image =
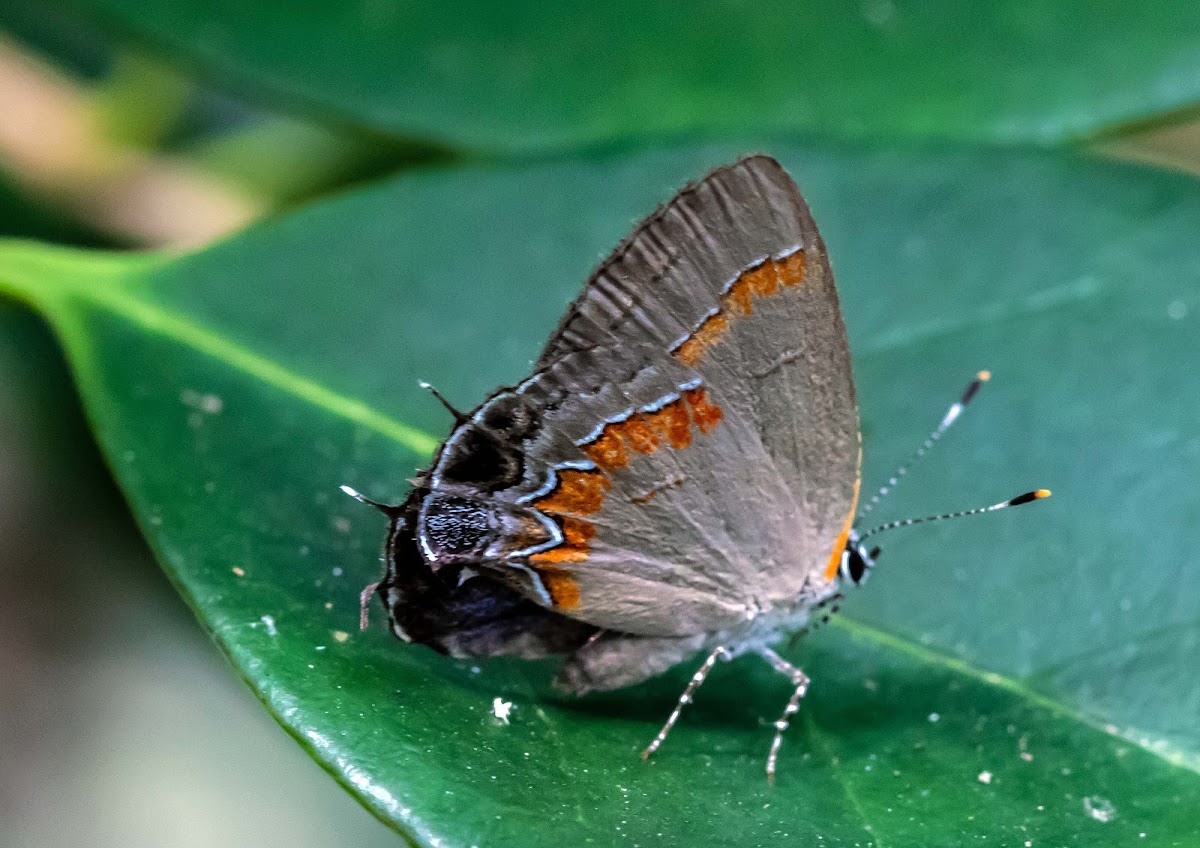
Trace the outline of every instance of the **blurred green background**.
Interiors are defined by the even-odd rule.
[[[663,140],[720,137],[746,117],[726,108],[730,126],[704,120],[711,107],[737,95],[768,130],[791,129],[867,140],[881,134],[938,139],[930,114],[972,136],[1039,144],[1067,142],[1093,153],[1200,174],[1200,122],[1193,122],[1195,44],[1170,51],[1169,25],[1154,36],[1165,44],[1159,66],[1115,59],[1130,28],[1103,22],[1081,28],[1093,41],[1083,55],[1072,55],[1071,45],[1019,41],[1029,53],[995,54],[987,49],[1016,20],[1036,32],[1044,20],[1082,10],[1034,2],[988,30],[972,30],[972,20],[935,23],[972,48],[953,58],[938,73],[980,77],[979,96],[938,103],[923,117],[876,94],[869,75],[845,88],[862,101],[844,115],[822,97],[789,101],[757,67],[731,77],[734,96],[719,84],[689,86],[708,71],[694,66],[673,111],[656,109],[655,87],[674,84],[650,67],[641,86],[621,88],[569,44],[547,57],[527,46],[589,25],[586,13],[568,21],[540,17],[533,5],[483,16],[477,28],[419,54],[369,35],[396,32],[387,3],[361,4],[315,28],[282,26],[280,37],[302,40],[311,68],[295,67],[254,41],[253,13],[223,29],[204,27],[205,4],[40,3],[12,0],[0,14],[0,233],[66,244],[118,248],[193,248],[297,205],[403,169],[524,155],[554,158],[565,149],[620,149],[641,132]],[[0,739],[0,844],[18,846],[395,845],[397,837],[363,810],[275,725],[229,668],[155,565],[95,449],[59,349],[43,321],[17,303],[0,303]],[[578,115],[544,115],[536,91],[558,85],[573,66],[581,92],[605,94]],[[1005,112],[1015,94],[985,84],[996,68],[1033,64],[1046,80],[1024,81],[1044,102]],[[1098,75],[1092,56],[1131,85],[1087,110],[1060,108]],[[853,6],[853,21],[828,27],[870,26],[885,31],[903,17],[887,0]],[[346,80],[337,55],[376,57],[392,74]],[[933,98],[939,84],[914,77],[908,96]],[[778,50],[769,27],[737,36],[761,38],[764,58]],[[488,108],[472,113],[469,91],[487,85]],[[634,43],[618,59],[627,65],[655,46]],[[385,95],[409,86],[415,95],[399,109]],[[432,14],[416,22],[427,29],[455,24]],[[339,43],[340,26],[364,39]],[[434,67],[425,78],[410,67]]]

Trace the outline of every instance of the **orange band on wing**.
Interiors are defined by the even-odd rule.
[[[715,344],[726,332],[732,319],[751,314],[754,299],[774,296],[781,288],[800,285],[805,279],[805,254],[802,248],[781,259],[768,259],[744,271],[721,298],[718,310],[702,322],[672,353],[683,364],[694,366],[701,360],[707,348]]]
[[[555,608],[569,610],[578,608],[580,601],[580,592],[578,584],[570,574],[560,566],[552,564],[541,564],[534,567],[551,598],[552,603]]]
[[[675,400],[654,411],[639,412],[623,420],[606,424],[595,439],[580,447],[596,466],[592,469],[561,469],[556,484],[549,493],[533,502],[532,506],[555,520],[562,530],[563,541],[556,546],[531,555],[528,561],[541,578],[555,608],[576,609],[580,602],[579,586],[570,570],[571,564],[585,562],[590,554],[590,543],[596,531],[590,520],[583,518],[599,511],[612,485],[611,473],[625,467],[639,454],[649,454],[664,448],[682,450],[693,444],[692,426],[702,434],[709,432],[720,423],[724,414],[702,387],[685,391]],[[648,497],[633,502],[644,504]]]
[[[545,513],[585,515],[598,511],[611,484],[609,478],[602,471],[565,469],[559,473],[557,485],[550,493],[533,504],[536,508]]]
[[[861,481],[861,477],[857,477],[855,483],[851,509],[846,518],[843,529],[836,540],[824,573],[826,580],[831,581],[836,577],[840,566],[841,556],[847,544],[855,516]]]
[[[556,547],[532,555],[529,560],[534,564],[545,563],[582,562],[588,558],[591,538],[595,535],[595,527],[589,522],[579,518],[567,517],[562,519],[561,525],[564,541]]]

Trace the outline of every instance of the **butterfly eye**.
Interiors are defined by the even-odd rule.
[[[848,546],[843,556],[843,562],[839,573],[843,580],[847,580],[857,586],[862,584],[865,580],[873,563],[873,554],[868,558],[864,556],[864,552],[856,546]]]

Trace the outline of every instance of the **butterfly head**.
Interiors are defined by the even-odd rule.
[[[868,538],[879,533],[913,525],[981,514],[1033,502],[1050,496],[1049,489],[1037,489],[999,503],[973,509],[922,517],[894,521],[866,530],[855,527],[849,533],[838,571],[841,583],[864,584],[880,553],[879,547],[865,544]],[[978,392],[982,385],[991,379],[991,372],[979,371],[957,401],[952,404],[941,421],[908,462],[901,465],[878,491],[857,513],[857,521],[862,519],[905,478],[912,462],[925,456],[958,418]]]

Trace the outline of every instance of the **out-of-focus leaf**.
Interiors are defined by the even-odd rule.
[[[976,3],[882,0],[650,3],[628,0],[600,3],[471,1],[454,3],[318,0],[289,5],[171,0],[73,0],[74,6],[137,37],[160,52],[233,83],[365,127],[471,150],[523,153],[628,139],[705,132],[792,130],[851,137],[948,137],[1056,142],[1089,134],[1099,128],[1193,106],[1200,100],[1200,6],[1179,0],[1145,4],[1045,1]]]

